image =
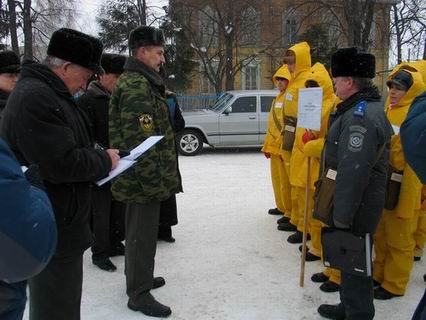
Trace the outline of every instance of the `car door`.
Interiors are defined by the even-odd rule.
[[[259,123],[257,109],[257,99],[255,94],[251,96],[244,96],[238,97],[229,105],[232,107],[232,111],[228,113],[226,108],[221,114],[219,118],[220,144],[223,145],[254,145],[258,144],[259,127]]]
[[[260,98],[260,114],[259,118],[260,126],[259,124],[260,129],[259,136],[259,145],[263,145],[268,125],[268,121],[269,113],[272,103],[273,99],[274,101],[275,96],[269,95],[261,95]]]

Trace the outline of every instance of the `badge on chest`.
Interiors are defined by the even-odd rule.
[[[142,114],[139,119],[140,125],[143,130],[149,132],[153,130],[153,119],[152,115],[148,114]]]

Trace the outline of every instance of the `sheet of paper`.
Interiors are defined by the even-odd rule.
[[[108,176],[96,182],[97,186],[101,186],[107,182],[120,174],[132,166],[136,161],[121,159],[120,159],[118,164],[116,168],[111,171]]]
[[[322,98],[323,96],[323,88],[304,88],[299,90],[298,113],[297,127],[302,128],[313,130],[320,130],[321,128]]]
[[[398,135],[400,131],[400,127],[396,126],[397,125],[392,125],[392,127],[394,131],[394,135]]]
[[[137,158],[139,157],[159,141],[164,137],[162,136],[151,136],[142,143],[132,150],[130,151],[130,155],[126,157],[120,159],[118,164],[116,168],[110,172],[108,176],[96,182],[99,187],[117,176],[129,168],[136,163]]]
[[[164,137],[162,136],[152,136],[148,138],[142,143],[132,150],[130,151],[130,155],[123,158],[123,159],[130,160],[135,160],[141,155],[154,145]]]

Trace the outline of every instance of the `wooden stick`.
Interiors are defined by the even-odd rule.
[[[305,194],[306,200],[305,198],[304,219],[303,233],[302,254],[301,261],[300,282],[300,286],[303,287],[304,285],[305,266],[306,256],[306,252],[307,232],[309,216],[308,215],[308,209],[310,206],[310,193],[309,191],[310,187],[311,163],[311,159],[312,158],[308,157],[307,179],[306,181]]]

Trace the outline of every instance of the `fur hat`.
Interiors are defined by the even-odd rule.
[[[53,33],[48,46],[47,54],[79,65],[96,73],[102,73],[102,69],[100,66],[100,61],[103,49],[103,45],[101,41],[89,35],[72,29],[62,28]]]
[[[410,73],[406,71],[402,70],[400,70],[395,73],[391,79],[386,82],[387,86],[390,88],[392,84],[396,85],[398,88],[403,90],[404,91],[408,91],[413,84],[413,79]]]
[[[364,49],[357,47],[351,47],[349,48],[343,48],[338,50],[332,55],[331,62],[331,72],[333,77],[350,77],[371,78],[371,79],[375,77],[375,56],[364,51]]]
[[[19,73],[20,71],[20,61],[18,55],[12,51],[3,51],[1,52],[0,53],[0,74],[3,73]]]
[[[126,56],[117,54],[114,54],[104,53],[101,58],[101,65],[103,69],[106,74],[122,74],[124,71],[124,67],[126,60]]]
[[[130,49],[133,49],[144,46],[164,46],[165,41],[164,39],[164,35],[162,30],[157,28],[146,26],[141,26],[134,29],[130,32],[129,41],[129,45]]]

